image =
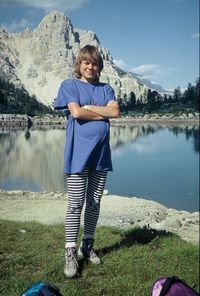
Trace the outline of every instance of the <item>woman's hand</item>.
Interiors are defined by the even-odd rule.
[[[73,118],[84,120],[100,120],[104,119],[104,117],[96,113],[89,110],[89,105],[84,106],[80,107],[80,105],[72,102],[68,104],[68,106],[69,110]]]
[[[86,110],[90,110],[89,106],[90,108],[90,105],[85,105],[80,108],[82,108]]]
[[[119,104],[118,105],[117,101],[112,100],[114,101],[107,102],[109,103],[105,106],[90,105],[86,105],[82,106],[83,109],[91,111],[99,115],[104,117],[105,118],[116,118],[120,117],[120,113]]]

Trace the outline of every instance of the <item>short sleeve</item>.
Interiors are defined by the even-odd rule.
[[[79,105],[79,100],[78,93],[76,89],[72,79],[67,79],[69,80],[65,80],[62,82],[58,91],[57,97],[56,97],[54,105],[55,109],[57,109],[66,108],[69,103],[71,102],[78,103]]]
[[[114,89],[108,84],[105,85],[106,89],[106,97],[108,102],[111,101],[115,101],[116,99]]]

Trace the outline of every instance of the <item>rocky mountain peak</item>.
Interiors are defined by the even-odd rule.
[[[33,30],[29,28],[26,28],[25,30],[19,33],[19,36],[22,38],[28,38],[32,36],[33,34]]]
[[[113,62],[113,59],[108,49],[104,48],[101,44],[98,38],[94,32],[78,29],[74,29],[70,19],[61,12],[54,10],[44,17],[36,29],[32,30],[28,28],[20,33],[9,33],[4,30],[0,29],[0,75],[7,76],[8,80],[19,86],[21,85],[28,91],[30,95],[35,95],[37,99],[47,105],[51,104],[57,93],[60,84],[62,80],[73,76],[73,63],[78,50],[87,44],[92,44],[98,47],[104,60],[104,69],[101,76],[101,81],[110,83],[115,90],[116,96],[124,100],[129,100],[131,93],[135,92],[136,98],[145,101],[148,87],[143,81],[116,67]]]
[[[61,31],[69,26],[70,28],[71,26],[72,28],[70,19],[61,12],[54,10],[52,11],[44,17],[38,26],[36,30],[37,31],[43,31],[41,30],[47,31],[51,30],[54,31],[56,30]]]

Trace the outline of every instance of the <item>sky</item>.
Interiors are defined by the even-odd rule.
[[[154,83],[161,85],[164,89],[173,91],[178,86],[183,90],[187,88],[189,82],[194,86],[199,75],[199,0],[92,0],[0,0],[0,26],[10,32],[18,32],[23,30],[28,27],[33,29],[36,28],[46,14],[55,9],[62,12],[69,17],[74,28],[95,32],[103,47],[107,48],[114,60],[115,64],[124,70],[133,72],[138,74]]]

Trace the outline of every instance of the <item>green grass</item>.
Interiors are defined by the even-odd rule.
[[[103,263],[99,266],[94,266],[85,262],[80,262],[80,276],[75,279],[66,279],[63,272],[64,262],[64,225],[53,225],[49,226],[33,222],[16,222],[0,221],[0,231],[1,235],[0,246],[0,295],[5,296],[19,296],[32,282],[43,281],[57,285],[64,296],[86,295],[99,296],[118,296],[122,295],[141,296],[150,296],[151,292],[151,286],[157,277],[175,275],[183,279],[196,290],[199,291],[199,247],[185,242],[176,236],[168,234],[164,232],[158,232],[146,229],[133,228],[128,230],[108,227],[101,227],[97,228],[95,239],[95,247],[102,259]],[[25,234],[19,230],[26,230]],[[82,232],[82,228],[80,233],[79,242]]]

